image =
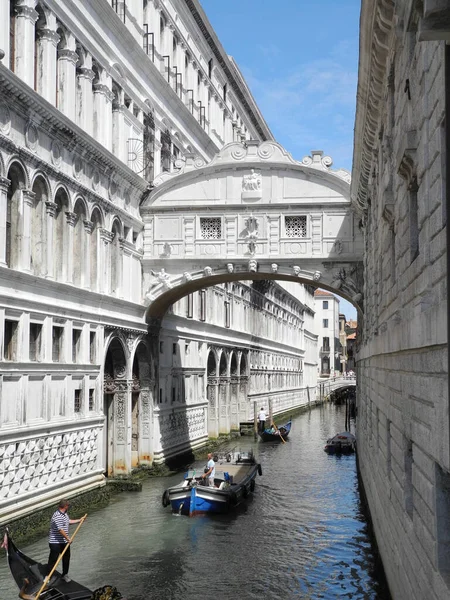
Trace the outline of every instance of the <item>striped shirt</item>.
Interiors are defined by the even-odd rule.
[[[58,543],[67,543],[66,539],[60,532],[61,529],[69,536],[69,516],[67,512],[63,513],[58,508],[54,513],[51,519],[50,529],[49,534],[49,544]]]

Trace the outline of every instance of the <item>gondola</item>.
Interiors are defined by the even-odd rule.
[[[6,549],[8,564],[12,575],[19,589],[19,598],[26,600],[35,600],[42,587],[46,573],[46,565],[37,562],[24,554],[17,548],[12,539],[8,529],[6,529],[2,547]],[[123,599],[122,595],[113,586],[106,586],[94,591],[73,580],[66,582],[56,570],[50,580],[51,584],[45,587],[39,596],[39,600],[95,600],[100,597],[110,600]]]
[[[162,503],[164,507],[171,506],[173,513],[191,516],[212,513],[227,513],[249,497],[254,490],[256,475],[262,475],[261,465],[256,462],[253,452],[239,452],[231,451],[215,457],[216,467],[214,482],[214,487],[206,486],[206,481],[196,474],[194,470],[189,470],[180,484],[168,488],[163,492]]]
[[[291,428],[291,419],[288,422],[278,427],[274,426],[265,429],[261,432],[259,432],[259,436],[263,442],[272,441],[282,441],[286,439],[289,435]]]

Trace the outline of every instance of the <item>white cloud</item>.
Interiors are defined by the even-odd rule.
[[[272,77],[266,72],[258,76],[244,68],[243,72],[266,120],[278,141],[284,145],[299,160],[312,149],[321,149],[334,158],[336,167],[350,168],[352,153],[352,139],[356,98],[357,66],[348,67],[339,61],[339,57],[347,59],[351,48],[351,41],[342,41],[330,51],[330,57],[326,59],[317,59],[307,63],[300,63],[295,70],[283,77],[279,77],[279,72]]]

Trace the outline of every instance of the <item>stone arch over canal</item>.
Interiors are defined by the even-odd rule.
[[[164,173],[155,179],[153,188],[140,208],[144,223],[143,283],[145,292],[147,323],[161,319],[170,305],[192,292],[219,283],[240,280],[292,280],[333,291],[350,301],[362,312],[363,308],[363,275],[362,270],[363,238],[359,229],[359,216],[353,211],[350,199],[350,174],[345,170],[332,170],[332,159],[315,150],[300,162],[296,161],[276,142],[248,142],[227,144],[209,164],[189,154],[175,173]]]

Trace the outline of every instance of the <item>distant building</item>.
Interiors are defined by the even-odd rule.
[[[315,318],[315,329],[318,336],[318,355],[319,377],[329,377],[341,372],[341,358],[342,354],[340,338],[339,319],[339,300],[335,295],[330,292],[319,289],[314,292]]]

